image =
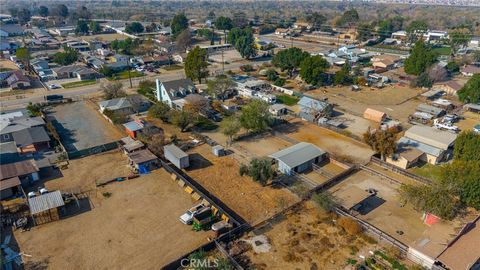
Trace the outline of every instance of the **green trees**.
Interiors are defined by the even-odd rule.
[[[242,108],[240,117],[240,121],[242,125],[246,130],[254,132],[259,132],[263,131],[267,129],[271,122],[271,115],[268,109],[268,104],[261,100],[256,99],[253,100]]]
[[[454,30],[449,33],[449,37],[448,42],[451,47],[452,53],[454,56],[459,48],[467,45],[471,39],[472,35],[466,31]]]
[[[169,105],[163,102],[158,102],[153,105],[153,106],[149,108],[148,112],[148,116],[155,118],[161,119],[164,122],[169,122],[170,120],[170,115],[171,109]]]
[[[117,40],[112,41],[110,44],[110,48],[116,52],[120,52],[124,54],[131,55],[135,53],[138,48],[140,44],[140,39],[136,39],[128,38],[126,39],[121,41]]]
[[[142,24],[138,22],[131,22],[133,23],[128,23],[125,28],[125,31],[130,34],[141,33],[144,31],[144,28]]]
[[[328,62],[320,56],[314,56],[312,57],[308,57],[303,60],[300,65],[300,75],[304,81],[310,84],[315,85],[322,85],[326,82],[326,78],[325,73],[329,67]]]
[[[88,23],[84,20],[78,20],[77,25],[75,29],[75,33],[78,35],[83,35],[87,34],[89,30]]]
[[[30,59],[30,53],[28,49],[29,48],[23,47],[21,48],[17,48],[15,56],[16,54],[17,59],[26,63],[28,63]]]
[[[227,41],[232,45],[233,45],[243,58],[247,58],[247,59],[256,55],[256,51],[254,45],[255,40],[254,39],[252,30],[250,28],[244,29],[236,28],[232,28],[228,34]]]
[[[23,8],[22,10],[18,11],[17,16],[17,20],[18,18],[19,23],[23,25],[29,22],[31,18],[31,13],[29,9]]]
[[[181,132],[183,132],[187,131],[191,124],[193,124],[194,119],[192,114],[186,111],[179,111],[173,110],[170,112],[170,116],[169,121],[170,119],[171,123],[180,128]]]
[[[402,29],[403,27],[404,18],[400,16],[395,16],[395,17],[380,21],[378,24],[378,30],[379,34],[382,39],[389,38],[393,32],[397,31]]]
[[[454,218],[460,209],[460,201],[453,195],[451,187],[449,188],[436,184],[431,186],[425,185],[402,185],[399,190],[400,197],[404,203],[410,202],[416,209],[423,211],[432,213],[444,219],[450,220]]]
[[[101,30],[100,24],[96,21],[91,21],[89,24],[89,28],[92,33],[95,34],[99,33]]]
[[[369,23],[360,23],[357,29],[357,34],[358,32],[357,39],[357,40],[362,42],[370,39],[373,37],[374,27]]]
[[[353,83],[353,79],[351,75],[350,76],[351,67],[349,62],[348,59],[342,67],[341,70],[336,72],[334,78],[334,84],[337,85],[349,85]]]
[[[417,20],[413,21],[407,26],[406,31],[408,39],[410,42],[414,42],[418,39],[417,38],[422,36],[428,29],[428,24],[424,21],[420,20]]]
[[[40,6],[38,10],[38,14],[43,17],[47,17],[49,14],[49,9],[45,6]]]
[[[289,75],[289,78],[293,76],[296,70],[300,65],[302,61],[310,56],[309,53],[304,51],[299,48],[294,47],[287,49],[281,51],[274,56],[272,60],[272,64],[278,67],[283,71],[286,70]]]
[[[471,159],[454,160],[454,162],[443,166],[440,184],[445,187],[449,187],[452,189],[451,193],[459,198],[462,203],[468,206],[480,209],[480,162],[478,156]],[[477,148],[473,151],[479,152],[478,144],[472,147]]]
[[[207,77],[209,72],[207,71],[208,64],[206,60],[207,58],[207,51],[204,49],[199,48],[201,47],[196,46],[193,50],[189,52],[186,58],[184,67],[186,76],[193,80],[198,80],[200,84],[202,79]]]
[[[54,62],[64,66],[67,65],[69,65],[77,61],[78,59],[78,55],[77,51],[71,48],[67,47],[65,49],[64,47],[64,52],[58,52],[53,55],[53,60]]]
[[[139,94],[143,95],[151,100],[155,100],[156,99],[155,95],[156,91],[156,85],[155,81],[147,80],[143,80],[141,81],[140,82],[137,91]]]
[[[230,116],[226,118],[221,122],[220,127],[222,134],[223,134],[228,137],[227,144],[227,146],[232,144],[231,143],[233,142],[234,136],[236,136],[240,130],[241,128],[241,124],[237,117],[235,116]]]
[[[53,11],[53,15],[57,16],[58,17],[66,18],[69,14],[69,11],[65,4],[60,4],[56,6]]]
[[[324,191],[320,193],[315,193],[312,197],[312,201],[314,201],[319,207],[328,212],[332,211],[336,205],[337,204],[337,200],[333,195],[333,194],[328,191]]]
[[[266,74],[267,79],[270,81],[275,81],[278,77],[278,75],[276,71],[272,68],[271,68],[267,70],[265,76]]]
[[[326,23],[327,19],[323,14],[316,12],[314,12],[308,15],[307,16],[306,21],[312,25],[312,29],[315,30],[321,30],[322,26],[322,25]]]
[[[480,161],[480,135],[471,131],[462,131],[455,142],[454,153],[454,157],[456,160],[471,161]]]
[[[356,9],[351,9],[344,12],[344,13],[335,23],[337,27],[340,26],[345,26],[345,25],[349,26],[358,22],[359,20],[359,15]]]
[[[226,34],[226,30],[229,30],[233,28],[233,24],[231,18],[221,16],[217,18],[215,22],[215,27],[220,30],[223,30],[224,32],[224,41],[225,43],[227,39]]]
[[[207,93],[213,97],[221,100],[224,101],[227,96],[228,92],[233,89],[236,85],[234,81],[229,77],[224,75],[219,75],[221,76],[217,76],[215,79],[207,81]]]
[[[259,182],[263,187],[267,184],[269,180],[273,178],[274,174],[274,170],[272,168],[272,164],[270,159],[258,159],[256,158],[251,161],[249,165],[241,165],[239,172],[241,176],[246,175],[250,176],[254,181]]]
[[[474,74],[468,81],[457,93],[459,98],[461,101],[466,103],[468,102],[472,103],[476,103],[480,102],[480,74]]]
[[[427,45],[421,40],[416,42],[414,47],[409,57],[405,61],[404,69],[407,74],[419,75],[427,70],[436,60],[436,55],[432,52],[431,48]]]
[[[369,126],[369,129],[363,134],[363,138],[364,142],[370,146],[375,152],[381,155],[381,159],[384,160],[386,159],[386,156],[391,155],[395,152],[397,146],[396,141],[396,134],[395,130],[391,129],[385,130],[378,129],[372,130]]]
[[[181,13],[176,15],[175,15],[172,20],[171,23],[172,38],[174,38],[174,39],[184,30],[188,28],[188,20],[185,14]]]

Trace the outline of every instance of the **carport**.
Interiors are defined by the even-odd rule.
[[[30,208],[30,212],[35,225],[46,223],[57,220],[59,220],[58,208],[65,205],[61,192],[59,190],[44,194],[28,199],[28,203]]]

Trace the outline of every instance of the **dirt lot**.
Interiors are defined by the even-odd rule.
[[[371,108],[382,111],[388,114],[391,118],[400,120],[402,123],[406,123],[410,114],[414,112],[418,104],[422,103],[421,99],[416,97],[423,92],[421,89],[415,88],[411,88],[408,86],[397,85],[388,86],[382,89],[378,89],[372,90],[368,87],[364,87],[359,91],[351,91],[349,87],[331,87],[314,90],[308,92],[308,95],[321,99],[328,98],[330,102],[337,104],[344,110],[358,116],[362,116],[366,108]]]
[[[232,148],[237,149],[242,153],[251,157],[266,157],[269,155],[288,147],[293,144],[289,142],[277,137],[269,135],[264,136],[260,136],[246,139],[245,140],[235,141]]]
[[[51,113],[55,118],[54,125],[61,138],[62,142],[67,150],[68,151],[76,151],[100,145],[118,140],[125,136],[123,134],[97,112],[93,106],[93,104],[87,104],[87,101],[81,101],[68,104],[52,107]]]
[[[15,63],[9,60],[1,59],[0,62],[0,68],[4,69],[3,68],[12,70],[16,70],[20,69],[15,65]]]
[[[351,236],[342,231],[342,229],[330,222],[334,217],[320,211],[311,203],[306,203],[303,208],[288,215],[285,219],[274,225],[265,233],[272,247],[270,251],[265,253],[255,253],[252,249],[246,253],[254,265],[256,269],[343,269],[347,265],[346,261],[350,258],[358,260],[359,254],[368,257],[368,250],[374,250],[374,246],[364,241],[361,237]]]
[[[377,195],[368,199],[364,200],[370,206],[358,213],[357,217],[368,222],[402,242],[431,256],[435,257],[444,249],[446,244],[456,235],[457,231],[463,224],[463,220],[456,220],[452,222],[446,221],[441,221],[429,227],[423,223],[422,217],[422,213],[414,210],[412,206],[408,204],[403,207],[398,195],[397,189],[399,185],[371,174],[365,171],[360,171],[351,175],[341,183],[329,189],[341,202],[346,200],[362,190],[366,190],[372,188],[377,190]],[[468,216],[465,220],[469,220]]]
[[[79,39],[88,41],[93,40],[98,40],[106,42],[110,42],[116,40],[123,40],[129,37],[126,37],[128,36],[114,33],[116,34],[104,34],[87,36],[83,36],[79,37]]]
[[[50,190],[58,190],[79,189],[83,191],[94,189],[96,182],[101,182],[119,177],[123,177],[128,176],[131,172],[126,155],[118,150],[114,150],[102,153],[78,159],[69,160],[68,169],[60,170],[63,177],[46,181],[45,186]]]
[[[211,147],[206,144],[204,144],[187,151],[190,155],[190,167],[186,172],[194,179],[210,192],[216,196],[230,208],[252,225],[263,220],[298,200],[298,198],[285,189],[276,188],[269,186],[263,187],[259,184],[254,182],[250,177],[239,175],[239,163],[230,156],[220,157],[213,156]]]
[[[297,119],[290,120],[290,125],[281,130],[289,137],[299,141],[312,143],[329,153],[339,157],[349,157],[352,161],[367,162],[370,158],[373,152],[368,146],[355,140],[337,133],[328,129],[320,127],[308,122]]]
[[[475,125],[480,124],[480,114],[472,112],[465,112],[462,116],[466,119],[461,120],[457,123],[454,125],[457,125],[462,131],[465,130],[472,130]]]
[[[150,174],[139,178],[112,184],[98,190],[95,195],[91,196],[94,206],[92,210],[69,218],[35,227],[30,231],[22,233],[18,230],[15,235],[21,251],[33,256],[23,258],[31,262],[42,262],[48,265],[48,269],[158,269],[182,255],[207,242],[207,236],[213,236],[208,232],[195,232],[190,227],[179,222],[178,217],[194,203],[191,197],[180,188],[170,178],[169,174],[162,170],[156,170]],[[111,197],[107,198],[101,195],[105,192],[111,192]]]

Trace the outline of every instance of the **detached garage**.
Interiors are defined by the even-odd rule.
[[[275,159],[278,165],[278,170],[282,173],[286,175],[291,175],[296,173],[300,173],[308,170],[312,168],[313,164],[321,162],[326,156],[326,152],[322,150],[314,145],[309,143],[302,142],[282,150],[271,155],[269,157]]]

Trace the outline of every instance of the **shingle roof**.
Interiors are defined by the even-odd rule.
[[[18,24],[4,24],[0,26],[0,30],[7,32],[8,34],[15,33],[19,33],[24,32],[24,29]]]
[[[324,155],[326,152],[314,145],[309,143],[301,142],[297,144],[277,152],[270,155],[269,157],[276,159],[284,163],[291,168],[295,167],[315,158]]]
[[[50,141],[50,139],[48,135],[43,126],[36,126],[38,127],[33,127],[26,129],[20,130],[12,133],[13,138],[15,142],[18,146],[25,146],[30,145],[36,143],[46,142]]]
[[[2,191],[7,189],[21,185],[20,179],[17,177],[13,177],[8,179],[2,180],[0,182],[0,190],[2,190]]]
[[[0,116],[0,134],[12,133],[13,132],[25,129],[36,126],[44,125],[45,123],[42,117],[34,117],[20,116],[22,117],[2,118]]]
[[[58,189],[57,191],[51,192],[31,198],[28,199],[28,203],[30,208],[30,211],[32,215],[36,214],[52,209],[65,205],[61,192]]]
[[[102,101],[98,104],[106,109],[111,110],[117,110],[125,108],[131,107],[131,103],[130,102],[126,97],[121,97],[123,98],[117,98],[109,100]]]
[[[176,91],[180,89],[188,89],[195,88],[195,86],[191,79],[179,79],[177,80],[170,81],[164,82],[162,82],[163,85],[167,91],[173,90]]]

